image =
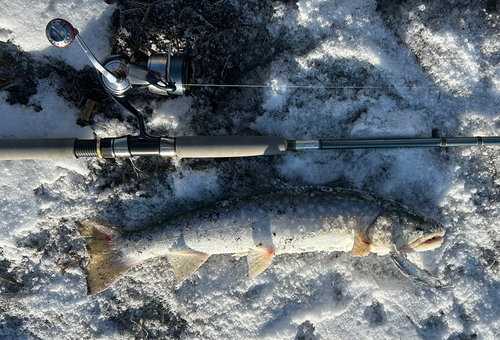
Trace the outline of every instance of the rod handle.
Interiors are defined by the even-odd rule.
[[[37,159],[75,159],[76,156],[74,151],[76,138],[55,138],[53,139],[0,139],[0,160],[14,160]]]
[[[284,138],[280,137],[252,136],[192,136],[190,137],[176,137],[175,142],[175,147],[176,155],[181,158],[218,158],[241,157],[268,155],[278,155],[286,153],[286,142]]]

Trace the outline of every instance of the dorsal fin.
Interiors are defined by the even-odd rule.
[[[205,253],[192,251],[184,251],[180,252],[176,252],[170,253],[166,255],[171,265],[175,278],[175,284],[178,288],[183,281],[189,277],[208,259],[210,255]]]
[[[364,256],[368,254],[370,252],[371,248],[371,243],[365,239],[362,232],[359,232],[355,235],[354,240],[354,244],[351,253],[354,256]]]
[[[275,252],[273,249],[265,247],[259,246],[249,251],[247,258],[249,269],[249,277],[253,278],[261,273],[268,267],[272,260],[274,256]]]

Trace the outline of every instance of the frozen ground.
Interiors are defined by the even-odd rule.
[[[159,159],[0,162],[0,278],[0,338],[7,339],[382,339],[497,339],[500,335],[499,257],[500,151],[494,148],[454,148],[446,149],[319,151],[230,161]],[[151,132],[175,135],[204,135],[200,125],[212,135],[274,135],[294,139],[312,139],[500,135],[500,70],[500,9],[494,1],[236,1],[232,0],[186,1],[22,1],[4,0],[0,18],[0,138],[121,136],[135,130],[135,123],[106,97],[77,44],[61,51],[47,44],[44,29],[51,18],[64,17],[77,27],[89,46],[99,57],[129,49],[164,53],[172,42],[174,51],[194,59],[198,84],[267,84],[267,88],[195,88],[187,98],[159,98],[142,91],[132,101],[147,114]],[[246,262],[229,256],[214,256],[176,291],[168,264],[163,258],[136,267],[111,288],[95,296],[87,296],[83,269],[89,258],[73,221],[97,216],[121,228],[134,229],[171,214],[216,201],[249,180],[265,186],[277,179],[290,185],[323,184],[359,189],[404,203],[441,221],[447,228],[446,240],[438,250],[411,257],[414,261],[453,282],[453,289],[437,290],[417,285],[401,275],[386,257],[353,258],[344,253],[313,253],[278,257],[266,272],[251,281],[246,278]],[[87,97],[99,104],[88,124],[78,119]],[[64,276],[55,263],[68,267]]]

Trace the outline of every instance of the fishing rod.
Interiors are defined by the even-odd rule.
[[[113,100],[137,119],[140,134],[109,138],[86,139],[66,138],[42,139],[0,139],[0,160],[43,159],[60,159],[90,157],[97,157],[107,159],[138,156],[150,156],[192,158],[224,158],[269,155],[280,155],[290,151],[343,149],[388,148],[450,147],[457,146],[500,146],[500,136],[487,137],[395,138],[384,139],[326,140],[287,140],[282,137],[256,136],[186,136],[174,137],[149,135],[146,130],[144,116],[128,102],[127,95],[131,89],[147,87],[151,93],[166,96],[183,96],[193,76],[193,66],[186,57],[172,56],[171,49],[165,54],[153,54],[149,56],[137,54],[108,56],[102,63],[98,61],[82,39],[78,31],[65,19],[52,19],[46,27],[46,36],[51,44],[60,48],[66,48],[76,40],[98,72],[98,77],[103,87]]]

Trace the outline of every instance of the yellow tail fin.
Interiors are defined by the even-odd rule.
[[[85,220],[83,221],[75,222],[81,234],[84,237],[87,250],[91,257],[90,263],[87,268],[87,295],[93,295],[106,289],[117,280],[129,269],[140,262],[129,260],[120,253],[120,251],[114,248],[114,240],[119,237],[119,233],[113,229],[93,221]]]

